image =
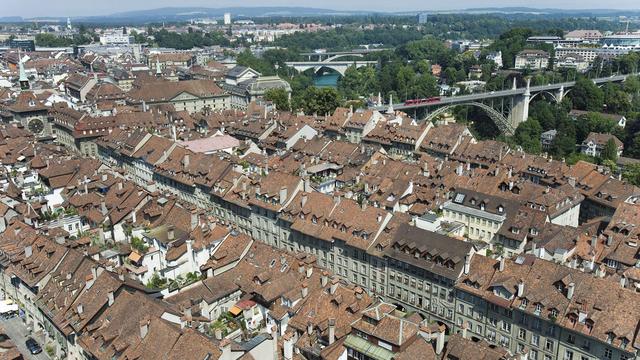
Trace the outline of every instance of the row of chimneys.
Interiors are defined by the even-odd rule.
[[[299,273],[305,273],[305,277],[308,279],[311,278],[313,271],[313,267],[309,266],[305,268],[303,263],[301,262],[298,268]],[[329,282],[329,273],[323,270],[320,279],[322,289],[327,286]],[[331,279],[330,294],[335,294],[340,280],[337,276]],[[302,287],[301,294],[304,299],[308,294],[308,284],[306,281],[302,283]],[[356,292],[356,298],[362,298],[362,292]]]
[[[294,344],[296,339],[295,334],[291,332],[287,332],[283,337],[283,344],[284,360],[293,360],[294,356]],[[328,344],[331,345],[335,342],[335,334],[336,318],[328,318]],[[314,332],[314,324],[310,321],[307,324],[307,334],[310,335]],[[299,353],[299,349],[295,349],[295,354]],[[274,334],[277,334],[277,329],[274,329]]]

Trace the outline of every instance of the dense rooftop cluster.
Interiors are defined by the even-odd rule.
[[[0,151],[0,266],[2,295],[19,303],[26,323],[42,336],[58,357],[97,359],[365,359],[632,359],[638,357],[640,317],[639,189],[611,175],[606,168],[584,162],[572,165],[544,156],[533,156],[499,141],[478,141],[465,125],[416,122],[405,113],[339,108],[331,115],[304,115],[275,110],[270,103],[246,97],[238,104],[226,87],[204,79],[179,81],[145,71],[129,79],[130,90],[116,91],[121,86],[78,73],[65,78],[65,96],[42,89],[11,90],[1,102]],[[192,61],[185,56],[151,56],[151,63]],[[232,71],[238,84],[251,71],[245,68]],[[97,69],[100,57],[82,59]],[[165,63],[160,72],[173,69]]]

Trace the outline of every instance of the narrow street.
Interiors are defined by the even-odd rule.
[[[43,350],[42,352],[36,355],[32,355],[26,347],[25,342],[28,337],[28,330],[22,321],[19,317],[15,317],[8,320],[0,320],[0,325],[5,329],[6,333],[15,344],[23,355],[25,359],[38,360],[50,360],[44,349],[44,345],[35,336],[34,338],[39,343]]]

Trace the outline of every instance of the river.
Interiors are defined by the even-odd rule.
[[[340,75],[336,73],[330,72],[319,75],[315,77],[314,78],[314,85],[317,87],[337,87],[337,85],[338,79]]]

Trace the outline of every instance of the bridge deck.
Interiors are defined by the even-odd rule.
[[[383,51],[388,50],[392,50],[389,48],[376,48],[374,49],[358,49],[351,51],[345,51],[325,52],[321,52],[315,53],[317,52],[300,53],[300,55],[305,56],[327,56],[340,55],[361,54],[365,54]]]
[[[523,95],[527,90],[525,86],[524,88],[511,89],[480,93],[465,95],[445,97],[441,97],[439,101],[435,101],[427,103],[412,105],[406,105],[402,103],[393,104],[394,109],[399,110],[412,109],[416,108],[440,106],[454,104],[459,104],[495,98],[508,97],[519,95]],[[548,91],[556,91],[562,88],[567,89],[575,86],[575,81],[536,86],[531,86],[528,91],[532,94]],[[610,77],[594,79],[595,84],[624,81],[628,75],[615,75]],[[387,106],[373,107],[378,110],[385,110]]]
[[[377,61],[364,61],[358,60],[356,61],[332,61],[328,62],[318,61],[303,61],[289,62],[285,62],[286,65],[291,67],[300,66],[321,66],[336,65],[341,66],[355,64],[361,64],[374,65],[378,63]]]

